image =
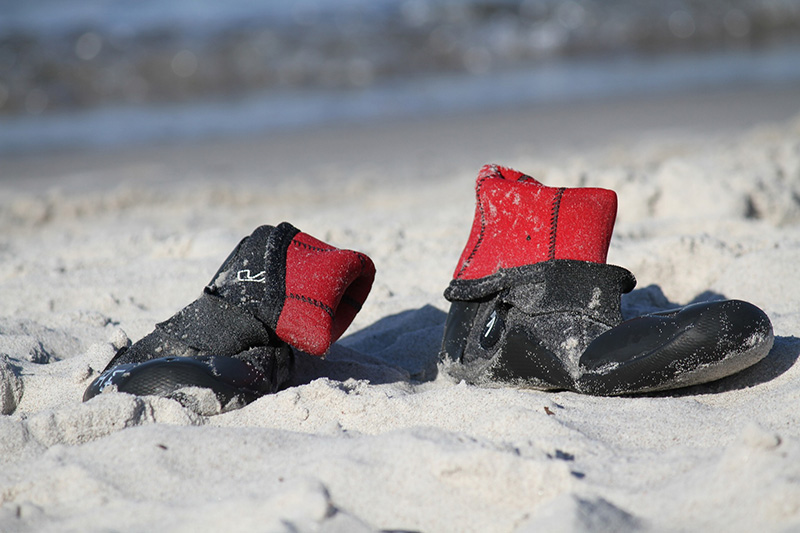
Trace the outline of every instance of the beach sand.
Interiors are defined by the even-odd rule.
[[[257,138],[145,147],[5,156],[0,168],[0,531],[549,531],[788,531],[800,528],[800,285],[800,86],[784,86],[570,104],[298,131]],[[775,342],[771,353],[754,367],[714,383],[654,395],[602,398],[571,393],[467,386],[437,372],[437,356],[448,305],[442,295],[469,233],[474,207],[474,179],[481,165],[492,162],[520,169],[550,186],[602,186],[618,192],[619,212],[608,261],[633,271],[638,287],[622,300],[625,317],[722,296],[747,300],[763,308],[774,322]],[[82,393],[119,347],[138,339],[196,297],[237,242],[257,226],[285,221],[331,244],[368,253],[379,271],[369,299],[349,330],[324,360],[303,356],[291,387],[224,414],[210,395],[197,393],[190,408],[168,399],[108,393],[82,403]]]

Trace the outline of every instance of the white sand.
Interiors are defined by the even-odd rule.
[[[245,141],[83,154],[79,152],[10,158],[0,162],[0,515],[0,531],[371,531],[380,529],[438,531],[787,531],[800,529],[800,266],[800,118],[800,89],[791,87],[554,108],[337,129]],[[761,305],[774,322],[776,341],[771,354],[755,367],[716,383],[648,397],[606,398],[505,388],[481,389],[433,376],[447,304],[442,296],[469,231],[474,206],[473,179],[483,162],[501,163],[526,171],[549,185],[609,187],[617,191],[621,207],[608,261],[632,270],[639,287],[623,300],[626,316],[722,295]],[[295,386],[224,415],[201,393],[194,411],[169,400],[112,393],[81,403],[83,391],[121,344],[140,337],[196,297],[238,240],[260,224],[286,221],[334,245],[364,251],[377,263],[378,277],[363,312],[325,361],[302,359]]]

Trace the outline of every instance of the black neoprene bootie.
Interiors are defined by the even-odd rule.
[[[616,214],[616,193],[598,188],[550,188],[515,170],[489,165],[480,172],[476,185],[477,206],[472,231],[445,296],[451,303],[443,340],[441,357],[445,372],[475,384],[504,384],[541,389],[563,389],[602,395],[657,391],[701,383],[727,376],[761,360],[772,346],[772,326],[766,315],[754,305],[736,300],[698,304],[662,313],[657,313],[622,322],[621,297],[635,287],[635,277],[625,269],[605,263]]]
[[[119,391],[140,395],[169,396],[184,387],[210,388],[223,405],[246,403],[264,394],[274,392],[289,380],[293,366],[293,348],[315,355],[324,355],[350,324],[368,295],[375,273],[373,262],[365,254],[336,248],[303,233],[286,222],[276,227],[262,226],[240,242],[198,298],[130,347],[119,351],[102,373],[86,390],[83,400],[88,400],[112,385]]]
[[[452,302],[445,330],[443,350],[447,360],[457,362],[448,369],[453,376],[477,384],[503,383],[542,389],[576,389],[581,374],[580,357],[592,340],[621,322],[620,295],[632,289],[635,283],[629,271],[613,266],[573,260],[550,260],[530,265],[506,269],[479,282],[454,280],[445,292],[446,298]]]

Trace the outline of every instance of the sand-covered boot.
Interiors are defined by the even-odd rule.
[[[477,206],[471,232],[445,296],[451,303],[443,339],[441,358],[445,372],[475,384],[504,384],[541,389],[564,389],[603,395],[662,390],[714,380],[747,367],[767,355],[772,343],[772,326],[763,311],[743,301],[713,302],[622,322],[621,297],[635,287],[635,278],[628,270],[605,263],[616,216],[617,201],[615,192],[598,188],[552,188],[512,169],[491,165],[482,168],[476,183]]]
[[[154,331],[126,349],[121,349],[84,394],[85,401],[113,385],[119,391],[140,395],[169,396],[186,386],[212,389],[222,405],[246,403],[264,394],[274,392],[289,380],[294,358],[292,347],[313,355],[324,355],[351,323],[369,294],[375,273],[374,265],[366,255],[354,251],[338,249],[298,230],[287,222],[276,226],[261,226],[239,243],[198,298],[166,321],[156,325]]]
[[[477,204],[471,232],[445,296],[451,303],[442,346],[443,358],[451,374],[474,383],[502,383],[546,389],[575,389],[580,374],[579,357],[592,340],[620,322],[620,295],[634,288],[634,277],[624,269],[604,264],[615,220],[617,200],[614,191],[593,188],[571,189],[546,187],[530,177],[508,168],[490,165],[481,170],[476,183]]]
[[[596,338],[580,357],[581,375],[578,384],[578,391],[600,395],[615,395],[633,392],[654,392],[705,383],[729,376],[757,363],[768,354],[773,344],[773,332],[771,322],[763,311],[749,302],[738,300],[724,300],[693,304],[670,310],[648,314],[626,321]]]

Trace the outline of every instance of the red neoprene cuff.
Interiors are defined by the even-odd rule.
[[[617,211],[617,198],[614,191],[597,188],[558,188],[545,186],[534,179],[515,170],[495,165],[486,165],[479,174],[476,183],[476,209],[472,229],[454,274],[455,279],[477,279],[493,274],[500,269],[516,267],[553,259],[569,259],[605,263]]]
[[[276,333],[282,340],[299,349],[313,355],[323,355],[348,327],[368,296],[374,279],[375,268],[368,256],[354,251],[338,249],[300,231],[294,237],[288,247],[286,259],[285,298],[276,328]]]

